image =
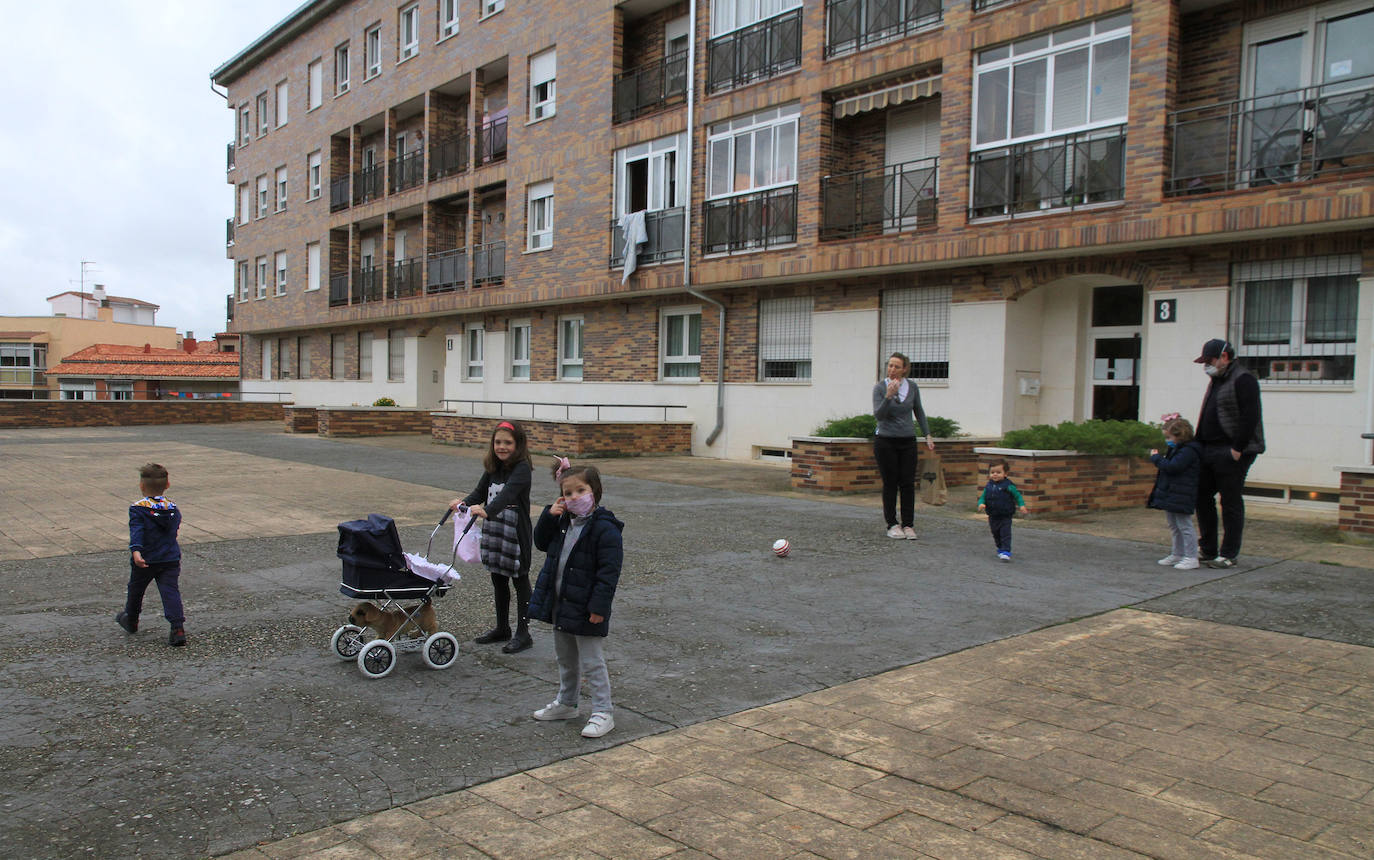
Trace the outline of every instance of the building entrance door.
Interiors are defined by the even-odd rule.
[[[1139,284],[1094,288],[1092,298],[1088,383],[1091,394],[1090,418],[1105,420],[1139,420],[1141,335],[1143,328],[1143,289]]]

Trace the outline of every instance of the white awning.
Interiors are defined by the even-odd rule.
[[[940,92],[941,77],[937,75],[838,100],[834,107],[834,118],[839,119],[868,111],[882,109],[934,95]]]

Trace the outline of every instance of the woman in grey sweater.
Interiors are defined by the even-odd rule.
[[[934,451],[934,446],[916,382],[908,377],[911,361],[901,353],[893,353],[886,363],[886,376],[873,387],[873,412],[877,421],[874,452],[881,477],[884,514],[888,526],[887,537],[912,540],[917,538],[914,528],[915,477],[917,464],[917,449],[915,425],[918,421],[929,450]],[[901,522],[899,526],[897,515],[897,498],[899,490],[901,499]]]

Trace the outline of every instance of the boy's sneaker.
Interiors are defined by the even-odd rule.
[[[1179,560],[1173,567],[1180,570],[1191,570],[1200,568],[1200,564],[1197,558],[1185,557]]]
[[[173,627],[169,633],[168,644],[171,646],[185,646],[187,639],[183,628],[179,627]]]
[[[905,539],[905,535],[901,527],[897,525],[893,525],[886,532],[887,537],[895,539]]]
[[[1183,560],[1183,556],[1175,554],[1170,554],[1158,560],[1157,564],[1161,566],[1171,566],[1177,564]]]
[[[614,728],[614,720],[611,713],[597,712],[592,714],[587,723],[581,731],[582,736],[588,738],[600,738]]]
[[[115,621],[129,634],[137,633],[138,625],[137,618],[131,618],[126,612],[122,611],[116,615]]]
[[[1228,569],[1236,567],[1236,559],[1219,556],[1205,563],[1209,568],[1218,569]]]
[[[536,711],[532,715],[534,719],[543,721],[560,720],[567,720],[578,715],[578,707],[565,705],[555,700],[542,708]]]
[[[997,555],[999,561],[1006,563],[1011,561],[1012,557],[1010,552],[1000,551]]]

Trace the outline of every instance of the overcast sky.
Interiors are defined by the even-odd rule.
[[[47,297],[80,286],[82,260],[87,260],[86,288],[101,282],[110,294],[140,299],[160,305],[155,322],[204,338],[226,329],[225,298],[232,290],[232,268],[225,256],[225,219],[233,213],[232,189],[226,182],[225,146],[233,136],[233,116],[210,86],[209,74],[300,6],[303,0],[233,0],[229,2],[142,0],[71,0],[65,3],[4,2],[11,40],[0,56],[0,221],[0,316],[49,316]]]

